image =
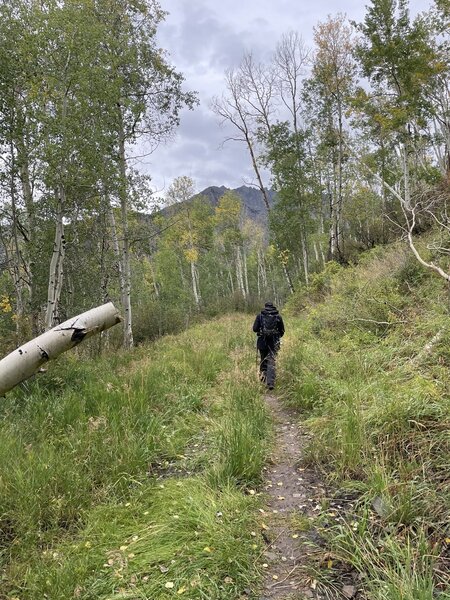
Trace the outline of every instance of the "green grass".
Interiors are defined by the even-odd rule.
[[[358,497],[347,523],[323,531],[331,552],[360,571],[368,600],[426,600],[449,597],[448,526],[450,519],[450,384],[447,324],[448,318],[448,296],[444,285],[438,278],[423,271],[400,246],[369,253],[358,267],[327,269],[301,298],[293,298],[284,351],[280,357],[281,381],[285,402],[300,412],[312,434],[305,458],[336,486],[352,490]],[[427,343],[441,330],[443,334],[433,347],[426,352]],[[296,306],[307,306],[300,316]],[[393,323],[390,327],[373,321]],[[358,524],[355,531],[353,518]]]
[[[148,485],[134,492],[127,503],[111,503],[94,508],[90,513],[82,532],[74,539],[42,552],[29,563],[24,586],[11,591],[21,598],[49,597],[53,600],[75,597],[86,599],[152,598],[165,599],[186,593],[187,598],[234,598],[243,588],[254,583],[257,575],[255,568],[257,549],[250,533],[255,527],[256,500],[250,496],[245,496],[233,487],[214,491],[202,477],[185,479],[169,479],[160,484]]]
[[[235,598],[258,578],[257,558],[260,550],[252,534],[258,503],[257,497],[245,495],[245,489],[260,480],[270,435],[260,390],[253,373],[253,340],[248,317],[235,315],[197,326],[178,336],[169,336],[156,343],[102,359],[83,361],[72,354],[51,367],[50,371],[4,399],[1,406],[0,439],[1,484],[0,489],[0,525],[1,597],[21,600],[83,598],[134,598],[163,599],[185,594],[185,598]]]

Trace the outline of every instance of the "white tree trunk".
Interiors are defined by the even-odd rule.
[[[303,265],[305,280],[306,285],[309,285],[309,272],[308,255],[306,241],[306,235],[302,231],[301,238],[301,243],[302,253]]]
[[[199,277],[197,267],[195,262],[191,261],[190,263],[191,269],[192,287],[196,305],[198,309],[202,301],[199,286]]]
[[[131,287],[131,271],[129,242],[128,223],[128,199],[127,195],[128,189],[126,171],[125,138],[122,113],[120,111],[119,152],[119,160],[120,180],[119,193],[121,213],[122,241],[121,253],[122,265],[122,272],[124,287],[122,299],[124,314],[124,337],[123,344],[125,348],[131,348],[134,344],[132,326]]]
[[[251,295],[250,294],[248,277],[247,256],[244,248],[243,250],[243,266],[244,284],[247,296]]]
[[[265,260],[263,252],[260,250],[258,250],[258,263],[260,272],[262,288],[265,292],[268,286],[267,281],[267,276]]]
[[[108,212],[108,217],[110,222],[111,232],[111,237],[113,245],[114,253],[116,257],[118,270],[119,280],[120,294],[122,306],[126,305],[125,304],[125,284],[123,274],[122,264],[122,260],[116,224],[113,208],[107,198]]]
[[[243,272],[242,260],[241,251],[239,247],[237,247],[236,252],[236,277],[239,289],[244,299],[247,297],[244,283]]]
[[[231,293],[233,296],[235,292],[234,282],[233,278],[231,265],[228,264],[228,273],[230,285]]]
[[[62,288],[63,266],[65,251],[63,212],[64,189],[61,185],[58,194],[58,208],[54,243],[52,256],[50,264],[47,304],[45,319],[45,327],[47,331],[53,327],[58,320],[58,308],[61,290]]]
[[[97,307],[70,319],[28,342],[11,353],[0,361],[0,397],[21,382],[33,375],[40,366],[78,344],[84,339],[92,336],[121,322],[121,318],[117,310],[111,302]]]

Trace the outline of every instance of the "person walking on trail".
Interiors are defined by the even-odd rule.
[[[261,381],[267,384],[269,389],[273,389],[275,382],[275,358],[280,346],[280,338],[284,335],[285,331],[283,320],[276,307],[270,302],[266,302],[263,310],[257,315],[253,326],[253,330],[257,335],[257,348],[260,354],[260,359],[259,373]]]

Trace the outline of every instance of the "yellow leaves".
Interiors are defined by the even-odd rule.
[[[203,552],[205,552],[210,553],[214,551],[208,546],[206,546],[203,550]]]
[[[3,294],[0,298],[0,312],[5,313],[11,313],[12,309],[11,302],[9,297]]]
[[[188,589],[184,587],[180,587],[177,592],[178,595],[180,595],[184,594],[187,590]]]
[[[198,262],[199,257],[199,253],[197,249],[193,247],[190,248],[184,251],[184,253],[186,260],[192,263],[194,263]]]
[[[280,250],[278,257],[280,261],[283,266],[287,266],[289,259],[290,254],[289,250]]]

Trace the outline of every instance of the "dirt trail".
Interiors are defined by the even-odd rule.
[[[275,395],[267,394],[266,399],[274,419],[276,431],[276,441],[272,464],[267,468],[265,486],[269,499],[266,510],[271,515],[268,519],[268,528],[264,535],[268,544],[264,556],[267,573],[260,600],[285,599],[322,598],[316,589],[314,578],[308,575],[306,568],[309,556],[315,551],[310,543],[316,534],[309,527],[309,519],[319,510],[318,499],[325,496],[325,489],[314,473],[301,467],[300,460],[306,437],[297,424],[294,416],[284,409]]]

